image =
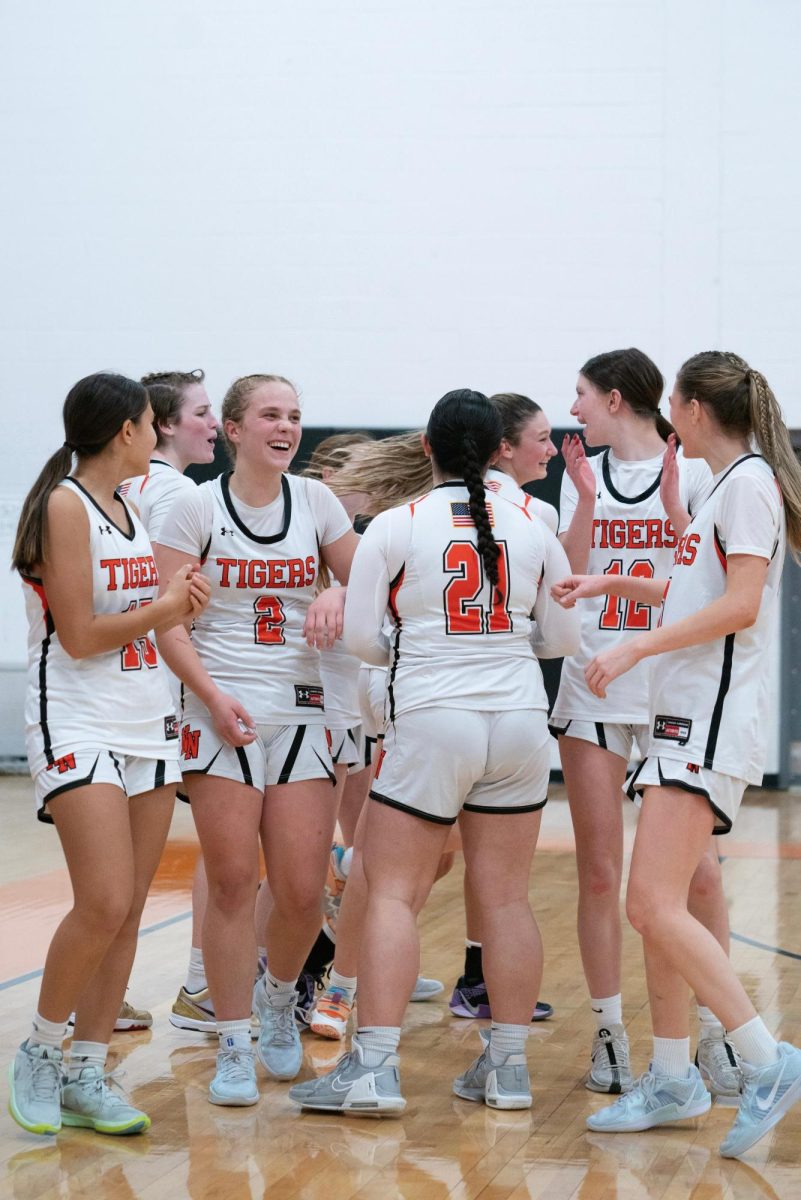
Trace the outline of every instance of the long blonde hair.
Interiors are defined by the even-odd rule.
[[[365,493],[371,497],[371,511],[374,515],[399,505],[430,490],[433,483],[431,463],[423,451],[420,431],[353,445],[347,461],[331,480],[329,485],[336,494]]]
[[[695,399],[708,406],[721,428],[730,433],[754,438],[759,450],[774,471],[784,501],[788,543],[796,560],[801,556],[801,468],[784,421],[782,411],[765,377],[740,357],[728,352],[708,351],[695,355],[682,365],[676,379],[677,388],[685,400]]]

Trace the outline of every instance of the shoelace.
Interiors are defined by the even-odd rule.
[[[600,1033],[598,1035],[600,1044],[598,1048],[607,1048],[611,1046],[615,1059],[614,1064],[609,1064],[622,1068],[629,1068],[629,1047],[625,1038],[610,1034],[604,1038]]]
[[[59,1062],[55,1059],[48,1057],[44,1058],[33,1058],[32,1063],[32,1070],[31,1083],[34,1096],[37,1100],[47,1101],[60,1094],[61,1075]]]
[[[127,1073],[123,1070],[118,1068],[112,1071],[100,1073],[92,1078],[81,1078],[69,1082],[77,1083],[89,1090],[98,1091],[101,1095],[101,1103],[115,1107],[129,1107],[129,1103],[124,1095],[119,1094],[112,1089],[112,1083],[121,1089],[120,1078]]]
[[[615,1104],[627,1109],[636,1102],[638,1093],[642,1093],[646,1101],[652,1100],[658,1086],[658,1078],[649,1072],[644,1072],[635,1082],[630,1091],[619,1097]]]
[[[247,1052],[235,1049],[225,1052],[218,1067],[218,1071],[226,1083],[233,1083],[248,1082],[252,1077],[252,1069],[253,1055]]]
[[[271,1040],[280,1045],[294,1045],[297,1034],[295,1020],[294,1005],[290,1004],[279,1008],[271,1005],[271,1011],[273,1015],[273,1028]]]
[[[706,1039],[706,1052],[711,1057],[715,1070],[721,1075],[731,1075],[739,1080],[740,1072],[736,1060],[732,1061],[734,1056],[724,1039]]]

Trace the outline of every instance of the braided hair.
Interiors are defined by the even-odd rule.
[[[477,531],[477,546],[483,562],[486,575],[497,593],[499,581],[498,559],[499,549],[493,535],[486,504],[484,477],[489,461],[498,449],[503,435],[502,420],[496,408],[483,393],[467,389],[459,389],[448,393],[438,401],[431,413],[426,432],[434,460],[440,470],[463,478],[469,493],[469,510]]]

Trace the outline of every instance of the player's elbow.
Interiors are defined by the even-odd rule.
[[[344,628],[342,640],[347,651],[363,662],[375,666],[386,666],[388,661],[387,649],[378,638],[365,637],[365,631],[352,627],[346,620]]]
[[[752,627],[756,622],[759,613],[761,597],[743,597],[738,599],[732,614],[732,625],[731,632],[739,632]]]

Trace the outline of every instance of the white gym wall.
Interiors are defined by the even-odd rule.
[[[593,353],[635,343],[655,358],[669,378],[683,358],[702,348],[730,348],[748,357],[771,381],[792,425],[801,425],[796,345],[801,324],[801,163],[795,149],[801,104],[801,5],[794,0],[394,0],[228,0],[6,1],[0,19],[5,55],[0,131],[5,176],[0,303],[0,380],[6,443],[0,492],[0,553],[6,562],[19,503],[43,461],[62,439],[59,408],[72,381],[102,367],[136,375],[153,369],[204,367],[215,402],[237,374],[269,369],[287,374],[301,385],[307,423],[345,426],[419,424],[440,393],[455,386],[521,390],[540,400],[555,424],[566,424],[577,368]],[[26,656],[19,585],[0,573],[0,754],[20,752],[19,669]]]

